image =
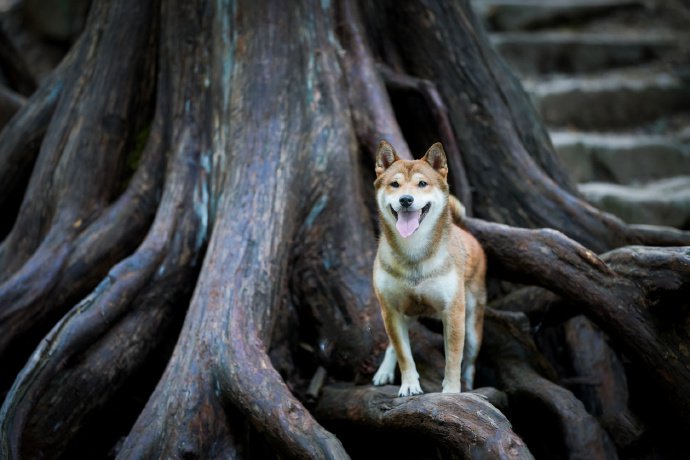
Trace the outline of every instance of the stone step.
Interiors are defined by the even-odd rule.
[[[664,225],[684,229],[690,229],[690,176],[679,176],[649,183],[642,186],[627,186],[608,183],[589,183],[579,184],[579,190],[588,201],[598,208],[616,215],[626,222],[638,224]]]
[[[552,127],[572,127],[584,130],[604,130],[630,127],[649,122],[670,114],[690,110],[690,68],[680,69],[671,72],[640,67],[622,72],[612,72],[595,76],[557,76],[539,80],[524,79],[523,83],[546,124]]]
[[[678,47],[684,40],[690,40],[690,35],[683,35],[669,31],[646,32],[630,31],[626,33],[617,33],[553,31],[493,33],[490,37],[492,42],[499,52],[518,75],[531,76],[548,73],[580,73],[593,72],[644,63],[659,59]]]
[[[645,4],[640,0],[504,0],[472,0],[472,6],[492,30],[509,30],[532,29],[543,27],[549,27],[556,24],[579,22],[590,18],[604,16],[620,10],[643,9]]]
[[[677,175],[690,175],[690,144],[679,136],[669,136],[628,133],[606,134],[561,131],[550,132],[552,141],[557,153],[576,182],[606,181],[621,184],[629,184],[653,181]]]

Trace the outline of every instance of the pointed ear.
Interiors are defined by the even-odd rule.
[[[391,144],[384,140],[379,143],[376,154],[376,164],[375,169],[377,177],[383,173],[389,166],[400,159]]]
[[[430,147],[422,159],[428,163],[437,171],[444,176],[446,176],[448,172],[446,155],[442,145],[439,141]]]

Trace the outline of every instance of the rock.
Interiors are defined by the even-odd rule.
[[[570,22],[574,22],[609,14],[617,10],[639,9],[645,4],[641,1],[629,0],[551,0],[547,1],[539,0],[473,0],[472,5],[475,9],[494,30],[518,30],[555,25]]]
[[[632,71],[606,73],[592,77],[567,77],[559,76],[537,81],[522,81],[525,87],[532,97],[537,108],[547,124],[556,127],[568,126],[583,129],[592,129],[601,130],[634,126],[657,119],[665,115],[690,109],[690,69],[685,68],[672,73],[639,68]]]
[[[0,14],[5,13],[13,9],[18,7],[21,0],[0,0]]]
[[[579,185],[579,190],[587,200],[595,206],[605,211],[615,214],[628,223],[663,225],[675,227],[682,229],[690,229],[690,176],[679,176],[653,182],[639,186],[628,186],[606,183],[587,183]]]
[[[665,53],[675,49],[683,39],[677,34],[666,32],[642,33],[634,31],[624,34],[581,32],[555,30],[557,31],[493,33],[490,40],[514,71],[524,76],[531,76],[548,73],[584,73],[643,63],[662,57]]]
[[[604,134],[558,131],[551,133],[551,138],[557,152],[576,182],[606,181],[621,184],[629,184],[653,181],[676,175],[690,175],[690,145],[682,142],[680,138],[665,136],[642,135],[631,133]]]

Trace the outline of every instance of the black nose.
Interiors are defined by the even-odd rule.
[[[414,197],[410,195],[402,195],[399,200],[401,204],[404,208],[408,208],[413,203],[414,199]]]

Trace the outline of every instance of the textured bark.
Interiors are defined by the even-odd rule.
[[[0,133],[0,162],[3,166],[0,170],[0,212],[7,217],[0,226],[0,235],[4,238],[12,227],[17,213],[44,135],[58,99],[62,85],[61,72],[57,71],[55,77],[48,83],[44,84],[8,122],[5,128]]]
[[[453,395],[436,393],[405,398],[396,398],[397,389],[391,386],[377,388],[371,387],[327,386],[315,410],[316,417],[328,424],[349,426],[354,432],[353,450],[363,456],[404,456],[418,458],[431,458],[438,455],[442,458],[483,458],[528,459],[533,458],[522,440],[513,432],[507,419],[482,397],[471,393]]]
[[[196,114],[192,117],[187,102],[191,96],[198,97],[197,90],[204,78],[195,74],[195,61],[190,59],[202,44],[194,42],[195,30],[183,34],[173,20],[162,25],[161,76],[158,82],[156,113],[139,168],[119,200],[102,218],[112,222],[131,218],[125,212],[137,201],[137,193],[149,200],[158,197],[163,172],[168,164],[162,196],[155,219],[145,239],[135,252],[114,266],[94,291],[65,315],[41,343],[15,382],[7,397],[1,413],[3,448],[15,458],[22,454],[32,457],[69,455],[71,451],[83,456],[84,446],[75,443],[89,444],[85,431],[105,443],[118,440],[108,433],[110,422],[102,418],[103,407],[128,399],[121,392],[130,379],[142,379],[143,365],[160,356],[166,332],[175,329],[191,291],[206,243],[209,208],[208,178],[202,164],[208,164],[210,137],[205,130],[206,107],[202,100],[194,108]],[[78,247],[89,248],[85,241]],[[96,232],[93,239],[102,237]]]
[[[573,391],[593,415],[598,418],[619,448],[624,449],[634,445],[644,433],[644,427],[636,416],[629,408],[629,393],[627,380],[622,362],[608,344],[605,335],[585,317],[577,316],[564,324],[566,342],[574,375],[572,385]]]
[[[624,247],[597,257],[598,252],[636,241],[672,245],[690,241],[687,231],[629,226],[581,202],[560,165],[527,97],[491,49],[466,1],[366,2],[206,0],[146,2],[95,0],[84,32],[55,72],[29,97],[0,133],[0,353],[0,388],[7,393],[0,411],[0,458],[339,458],[399,455],[423,458],[528,458],[532,455],[565,458],[626,456],[641,443],[660,444],[655,416],[682,430],[689,428],[688,321],[688,248]],[[395,387],[372,388],[369,382],[387,342],[372,289],[371,271],[375,250],[371,151],[384,136],[409,158],[441,139],[450,157],[452,187],[479,215],[511,226],[471,218],[462,223],[481,240],[490,259],[491,278],[529,284],[497,290],[486,325],[486,344],[478,363],[479,396],[438,394],[445,367],[439,323],[430,318],[411,326],[411,341],[425,396],[395,399]],[[603,382],[590,392],[566,389],[535,336],[552,327],[567,331],[554,346],[569,346],[568,364],[582,377],[589,366]],[[584,312],[609,338],[589,334],[571,318]],[[648,386],[651,405],[638,415],[636,405]],[[680,441],[664,438],[670,455],[681,451]],[[628,388],[618,356],[625,355]],[[557,228],[533,230],[516,226]]]
[[[154,208],[155,196],[150,193],[151,186],[145,179],[130,182],[128,193],[113,202],[122,180],[121,173],[126,156],[133,147],[134,132],[146,121],[135,113],[148,100],[151,86],[146,77],[151,68],[146,66],[151,10],[141,5],[137,6],[137,20],[124,21],[130,11],[127,4],[118,3],[110,9],[108,4],[95,7],[91,17],[90,38],[83,41],[76,61],[79,65],[70,66],[71,86],[63,92],[47,131],[16,222],[0,247],[0,357],[7,359],[27,356],[15,349],[37,341],[47,330],[46,326],[64,313],[67,307],[92,289],[113,264],[134,248],[149,224]],[[119,46],[125,36],[131,42],[131,47]],[[131,66],[119,66],[120,61],[132,62]],[[142,168],[140,176],[148,176],[146,168]],[[50,307],[43,306],[50,297]]]
[[[375,61],[367,42],[361,15],[357,3],[352,1],[340,2],[340,17],[342,22],[341,39],[348,52],[348,56],[344,60],[346,75],[348,82],[348,94],[354,125],[360,144],[364,146],[370,155],[374,157],[376,147],[381,140],[387,140],[395,145],[399,156],[404,159],[413,159],[412,154],[403,136],[394,114],[392,105],[384,84],[384,80],[377,70]]]
[[[347,458],[340,442],[318,424],[287,387],[267,356],[277,308],[287,308],[285,296],[290,282],[287,269],[293,255],[284,241],[298,240],[309,246],[312,236],[301,239],[328,209],[340,209],[345,217],[348,207],[365,222],[364,210],[344,201],[348,188],[357,197],[356,173],[329,178],[320,172],[354,170],[353,133],[346,118],[348,114],[333,42],[326,33],[333,24],[333,10],[314,3],[293,8],[286,17],[269,6],[250,1],[231,6],[243,10],[231,32],[231,43],[214,43],[220,56],[234,48],[243,58],[243,65],[217,69],[218,79],[232,104],[214,107],[222,134],[216,139],[215,152],[231,151],[228,168],[220,170],[224,193],[219,198],[217,215],[207,257],[176,351],[153,395],[123,446],[121,457],[162,456],[214,457],[236,452],[238,434],[225,424],[224,407],[235,407],[280,452],[299,457]],[[367,330],[342,301],[360,300],[336,291],[331,309],[338,309],[355,334],[367,334]],[[332,263],[334,268],[347,261],[339,260],[343,242],[333,247],[330,234],[319,242],[321,263]],[[355,272],[345,279],[355,286],[369,281],[361,275],[365,266],[361,262],[346,268]],[[300,275],[302,285],[325,282],[317,277],[320,271],[302,269]],[[235,15],[233,10],[214,12],[218,18]],[[258,190],[254,195],[231,193],[238,190]],[[268,28],[277,34],[271,38],[260,32]],[[309,63],[302,66],[287,65],[294,61]],[[297,49],[288,45],[297,41],[303,45]],[[263,122],[277,112],[272,124]],[[180,391],[188,391],[188,397],[179,398]],[[294,24],[302,24],[307,30],[299,30]],[[302,297],[309,307],[310,297]],[[283,82],[294,82],[288,89]]]
[[[637,246],[622,248],[606,254],[601,258],[559,232],[550,229],[532,230],[521,229],[470,219],[467,225],[484,246],[492,265],[506,275],[520,281],[545,286],[578,306],[608,334],[612,337],[625,353],[648,373],[659,391],[655,392],[655,398],[666,404],[683,423],[689,426],[688,410],[690,406],[690,374],[686,344],[690,334],[687,321],[687,293],[690,286],[690,253],[687,247],[658,248]],[[667,318],[667,312],[657,309],[660,299],[676,307]]]
[[[607,434],[593,416],[587,413],[583,404],[569,391],[553,382],[555,374],[538,351],[520,314],[498,314],[490,310],[487,314],[486,334],[484,352],[489,358],[501,388],[506,389],[517,432],[524,436],[537,457],[550,458],[617,458],[615,449]]]

